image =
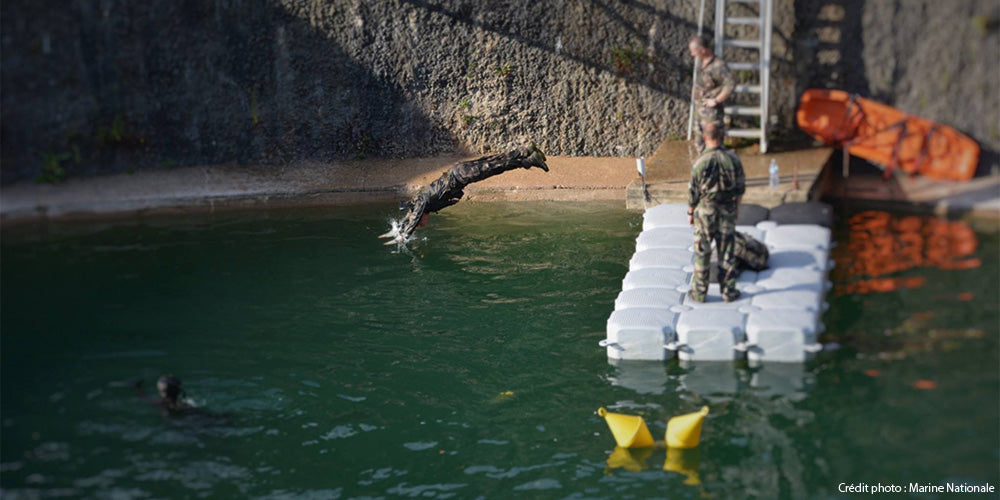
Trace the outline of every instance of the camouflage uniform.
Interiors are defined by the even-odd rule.
[[[705,144],[702,135],[705,123],[714,122],[719,130],[724,130],[724,109],[722,105],[711,107],[704,104],[707,99],[714,98],[725,92],[731,93],[735,86],[735,81],[725,62],[714,56],[707,65],[699,69],[699,74],[694,86],[693,98],[698,115],[697,126],[696,143],[699,153],[704,150]]]
[[[529,168],[534,166],[548,172],[544,154],[533,145],[520,147],[507,153],[481,157],[475,160],[457,163],[437,179],[417,193],[409,202],[402,203],[400,208],[409,210],[400,225],[398,232],[403,239],[409,238],[416,229],[425,213],[435,212],[457,203],[464,195],[464,186],[516,168]]]
[[[735,154],[720,146],[706,150],[698,159],[692,168],[692,176],[689,188],[689,205],[693,211],[694,233],[694,272],[692,278],[690,295],[695,300],[703,302],[708,291],[712,241],[715,243],[721,268],[719,280],[723,298],[728,301],[734,300],[740,295],[735,286],[738,271],[734,252],[735,226],[738,200],[745,192],[745,176],[741,162]]]
[[[766,245],[750,236],[740,232],[735,232],[734,237],[734,256],[739,270],[748,269],[755,271],[759,271],[767,268],[767,262],[769,258],[769,251]]]

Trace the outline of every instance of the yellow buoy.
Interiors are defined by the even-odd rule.
[[[665,439],[668,447],[673,448],[693,448],[699,445],[702,424],[705,417],[709,412],[709,408],[705,406],[700,411],[688,414],[676,416],[672,418],[668,421]]]
[[[668,448],[664,465],[662,470],[682,474],[685,478],[684,485],[701,485],[699,473],[700,463],[700,455],[698,449],[690,449]]]
[[[608,469],[624,468],[629,471],[636,472],[644,470],[647,468],[646,462],[653,452],[653,448],[649,447],[633,449],[629,449],[616,446],[614,451],[608,457],[606,462]]]
[[[602,407],[598,411],[598,415],[604,418],[612,433],[616,441],[617,445],[623,448],[635,448],[648,447],[653,445],[653,439],[645,423],[641,417],[607,412],[606,408]]]

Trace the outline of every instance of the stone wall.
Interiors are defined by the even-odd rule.
[[[4,182],[38,176],[44,169],[59,166],[70,175],[204,163],[422,156],[461,149],[474,153],[503,149],[531,139],[552,155],[627,155],[648,154],[664,139],[686,133],[691,66],[685,40],[697,31],[697,0],[548,0],[527,2],[460,0],[249,0],[121,2],[112,0],[78,0],[59,10],[27,0],[8,0],[2,4],[2,169]],[[786,39],[795,25],[790,0],[779,1],[778,29]],[[793,96],[780,109],[786,125]]]
[[[989,171],[998,168],[997,151],[1000,147],[1000,44],[1000,4],[994,0],[895,0],[873,1],[845,0],[796,0],[797,27],[795,33],[797,78],[800,88],[815,87],[842,88],[892,105],[914,115],[923,116],[959,129],[979,141],[983,151],[982,170]]]
[[[292,161],[424,156],[460,150],[476,153],[505,149],[531,139],[550,154],[632,156],[651,153],[663,139],[682,137],[686,130],[692,67],[685,40],[697,30],[698,0],[154,0],[147,2],[76,0],[59,9],[29,0],[7,0],[0,5],[1,180],[6,183],[18,180],[210,163],[275,163]],[[930,23],[935,14],[957,10],[929,0],[918,2],[925,17],[899,17],[896,23],[916,23],[906,34],[892,35],[901,25],[881,26],[887,2],[796,0],[776,0],[771,120],[778,135],[793,133],[796,93],[831,77],[808,67],[820,51],[815,35],[826,4],[862,5],[860,22],[846,21],[864,33],[858,48],[845,41],[843,64],[864,68],[860,75],[838,76],[850,87],[880,93],[882,81],[883,56],[897,62],[891,86],[897,104],[914,105],[925,102],[928,111],[984,140],[992,131],[929,93],[920,58],[932,59],[916,30],[929,26],[953,31],[952,23]],[[950,81],[934,72],[936,85],[957,86],[997,102],[985,48],[996,36],[990,20],[984,24],[980,55],[939,62],[953,65]],[[961,0],[965,26],[990,0]],[[714,2],[707,1],[706,25],[711,33]],[[894,41],[891,49],[882,44],[883,35]]]

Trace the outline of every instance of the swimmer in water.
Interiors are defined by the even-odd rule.
[[[182,399],[186,395],[180,379],[172,374],[165,374],[160,377],[157,382],[157,390],[160,398],[146,398],[150,403],[158,406],[168,414],[179,414],[196,411],[194,407]],[[140,380],[135,383],[135,388],[138,396],[144,397],[144,393],[142,389],[142,381]]]
[[[407,213],[396,228],[380,236],[380,238],[390,238],[386,245],[406,242],[416,229],[426,224],[430,214],[457,203],[464,194],[464,189],[467,185],[516,168],[528,169],[536,167],[548,172],[545,155],[533,143],[506,153],[483,157],[470,161],[458,162],[436,180],[418,192],[411,200],[400,205],[400,209],[407,209]]]

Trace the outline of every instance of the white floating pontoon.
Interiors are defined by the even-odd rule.
[[[649,209],[644,215],[643,227],[613,311],[607,323],[607,338],[600,344],[607,348],[607,357],[614,363],[624,360],[666,360],[676,356],[684,362],[748,360],[753,364],[772,362],[803,362],[820,350],[817,338],[823,330],[822,315],[826,308],[824,298],[830,287],[827,276],[834,263],[829,258],[831,238],[828,207],[821,206],[822,218],[815,224],[801,224],[802,217],[796,217],[796,223],[783,225],[780,220],[738,221],[737,230],[765,243],[770,251],[769,268],[759,272],[743,271],[736,283],[742,294],[739,300],[729,303],[723,302],[717,284],[711,284],[706,303],[695,303],[686,297],[693,268],[693,229],[688,223],[687,204],[664,204]]]

